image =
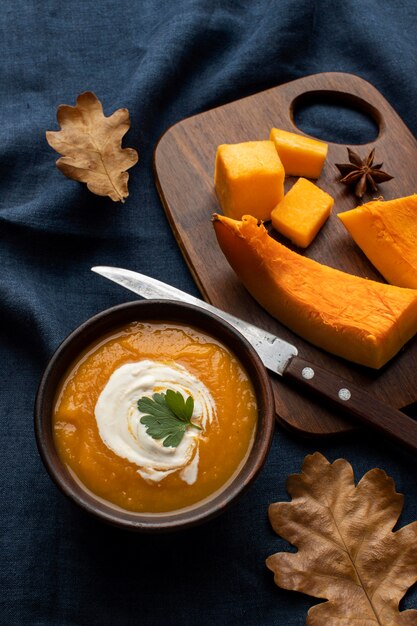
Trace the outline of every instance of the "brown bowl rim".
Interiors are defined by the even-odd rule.
[[[219,317],[197,306],[170,300],[139,300],[121,304],[105,310],[91,317],[69,334],[54,352],[42,376],[35,399],[34,422],[36,442],[40,456],[52,480],[65,495],[87,512],[114,526],[144,532],[159,532],[190,527],[210,519],[219,514],[238,496],[248,488],[263,466],[270,448],[274,431],[275,417],[274,400],[270,381],[265,368],[257,352],[241,333]],[[257,398],[259,418],[254,443],[247,459],[240,471],[226,487],[207,500],[190,508],[161,514],[137,513],[117,508],[98,498],[73,477],[65,464],[60,460],[53,442],[52,425],[52,409],[57,387],[68,368],[83,350],[101,337],[133,321],[156,321],[187,324],[212,336],[230,349],[241,362],[253,384]]]

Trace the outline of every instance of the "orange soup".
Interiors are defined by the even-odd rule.
[[[239,361],[226,347],[199,330],[177,324],[147,322],[131,324],[90,347],[71,368],[64,379],[55,404],[53,423],[55,444],[60,457],[93,493],[127,510],[150,513],[174,511],[200,502],[226,485],[238,471],[249,453],[254,437],[257,421],[256,397],[251,382]],[[172,426],[183,430],[181,442],[172,445],[162,432],[155,436],[155,416],[147,417],[140,400],[167,401],[168,392],[182,395],[184,399],[192,397],[193,411],[190,423]]]

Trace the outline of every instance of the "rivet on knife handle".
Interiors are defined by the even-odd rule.
[[[382,402],[362,389],[327,370],[323,369],[312,363],[296,356],[291,359],[284,372],[284,379],[295,381],[315,394],[320,396],[328,401],[335,407],[377,430],[414,452],[417,452],[417,424],[412,418]]]

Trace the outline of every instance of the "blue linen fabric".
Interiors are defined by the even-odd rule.
[[[277,588],[263,561],[274,552],[294,549],[272,532],[266,515],[269,503],[288,499],[284,482],[289,473],[299,472],[305,455],[319,449],[330,461],[343,456],[352,463],[357,479],[374,466],[384,468],[406,498],[400,526],[417,518],[417,462],[413,456],[372,435],[363,434],[335,442],[298,440],[277,428],[267,464],[247,493],[219,518],[186,532],[159,536],[132,535],[98,523],[66,500],[51,482],[38,456],[33,431],[32,411],[37,385],[49,357],[70,331],[93,314],[135,296],[90,272],[91,265],[104,264],[133,268],[199,295],[171,232],[155,188],[152,171],[152,152],[159,137],[170,125],[186,117],[301,76],[322,71],[346,71],[360,75],[375,85],[395,108],[415,135],[417,128],[416,4],[414,0],[349,0],[340,3],[327,0],[143,0],[3,1],[0,13],[0,348],[0,623],[6,625],[81,625],[304,624],[308,608],[317,600]],[[75,96],[92,89],[104,104],[106,115],[121,107],[129,108],[133,124],[123,144],[139,148],[140,164],[130,171],[130,196],[123,206],[89,193],[85,186],[63,177],[54,164],[57,154],[46,144],[44,131],[57,129],[55,114],[59,103],[75,104]],[[375,130],[369,121],[348,111],[339,115],[320,106],[301,113],[304,130],[317,135],[325,125],[328,138],[354,143]],[[401,608],[417,607],[417,589],[409,591]]]

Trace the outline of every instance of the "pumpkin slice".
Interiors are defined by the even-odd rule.
[[[252,216],[244,216],[241,222],[215,213],[213,219],[215,232],[220,246],[230,264],[253,297],[270,313],[290,329],[312,343],[334,354],[363,365],[378,369],[391,359],[417,331],[417,291],[393,286],[351,275],[324,265],[295,253],[269,236],[267,229]]]
[[[357,244],[368,258],[390,284],[417,289],[417,193],[409,196],[387,201],[378,200],[367,203],[352,210],[341,213],[338,216]]]

